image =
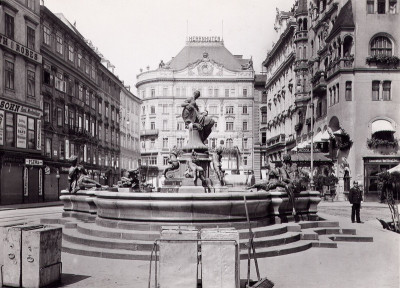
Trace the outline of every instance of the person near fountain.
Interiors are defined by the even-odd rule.
[[[69,169],[68,179],[69,183],[69,192],[71,193],[75,193],[80,190],[83,190],[92,188],[96,187],[101,189],[102,185],[94,180],[89,178],[87,175],[88,175],[87,171],[83,166],[79,165],[78,164],[78,157],[74,155],[70,157],[69,161],[71,162],[71,166]]]
[[[168,172],[177,170],[180,166],[180,162],[178,160],[178,154],[179,154],[177,149],[175,145],[169,154],[169,158],[168,163],[171,165],[165,169],[163,174],[165,178],[170,178],[174,175],[167,175]]]
[[[211,188],[207,180],[204,176],[204,170],[198,163],[197,153],[193,150],[191,158],[188,160],[187,165],[188,163],[188,168],[185,172],[185,177],[189,178],[193,177],[194,179],[194,183],[197,187],[197,179],[200,178],[202,185],[206,190],[206,193],[211,193]]]
[[[184,103],[180,105],[184,108],[182,112],[182,117],[187,128],[191,123],[199,132],[200,138],[203,143],[208,137],[212,131],[212,127],[214,126],[215,122],[212,118],[208,116],[208,111],[200,112],[196,101],[200,96],[200,91],[195,90],[193,97],[190,97],[184,101]]]
[[[282,165],[278,170],[279,174],[279,179],[286,184],[285,187],[285,191],[286,191],[289,198],[289,201],[292,203],[293,207],[292,215],[296,215],[297,214],[295,204],[295,196],[294,194],[295,190],[295,186],[293,182],[294,178],[291,177],[291,173],[295,178],[296,176],[292,174],[296,171],[291,169],[291,159],[290,155],[284,155]]]
[[[353,183],[353,187],[350,189],[348,198],[350,203],[351,205],[352,203],[352,207],[351,220],[354,224],[356,219],[357,223],[363,223],[360,218],[360,212],[361,204],[363,200],[363,194],[361,189],[360,189],[358,181],[354,181]]]

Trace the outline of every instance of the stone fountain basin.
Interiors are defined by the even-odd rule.
[[[263,219],[268,216],[268,207],[271,202],[269,193],[264,192],[206,193],[132,193],[100,191],[96,191],[96,196],[94,202],[97,207],[97,216],[101,218],[132,221],[171,222],[202,222],[209,221],[216,222],[247,221],[244,203],[244,195],[246,197],[249,214],[251,220]]]

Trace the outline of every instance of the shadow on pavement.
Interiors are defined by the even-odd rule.
[[[72,274],[62,273],[62,275],[61,282],[46,287],[58,288],[56,287],[62,287],[80,282],[81,281],[91,277],[91,276],[82,275]]]

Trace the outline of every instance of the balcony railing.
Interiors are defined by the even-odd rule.
[[[308,31],[306,30],[302,31],[300,31],[296,32],[294,41],[296,42],[302,40],[307,40],[308,38]]]
[[[280,134],[271,138],[267,141],[267,147],[270,148],[281,145],[285,145],[285,134]]]
[[[148,130],[144,130],[140,131],[140,135],[141,137],[150,136],[158,136],[159,132],[159,129],[150,129]]]
[[[350,56],[349,57],[345,57],[334,61],[328,66],[327,71],[327,75],[328,79],[330,77],[338,71],[342,69],[350,69],[354,67],[353,62],[354,64],[354,57]]]

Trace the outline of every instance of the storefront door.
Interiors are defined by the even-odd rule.
[[[42,174],[38,171],[42,168],[32,167],[25,167],[24,170],[24,203],[35,203],[42,202],[42,198],[39,194],[39,190],[42,189],[43,182],[39,182],[39,176]]]

